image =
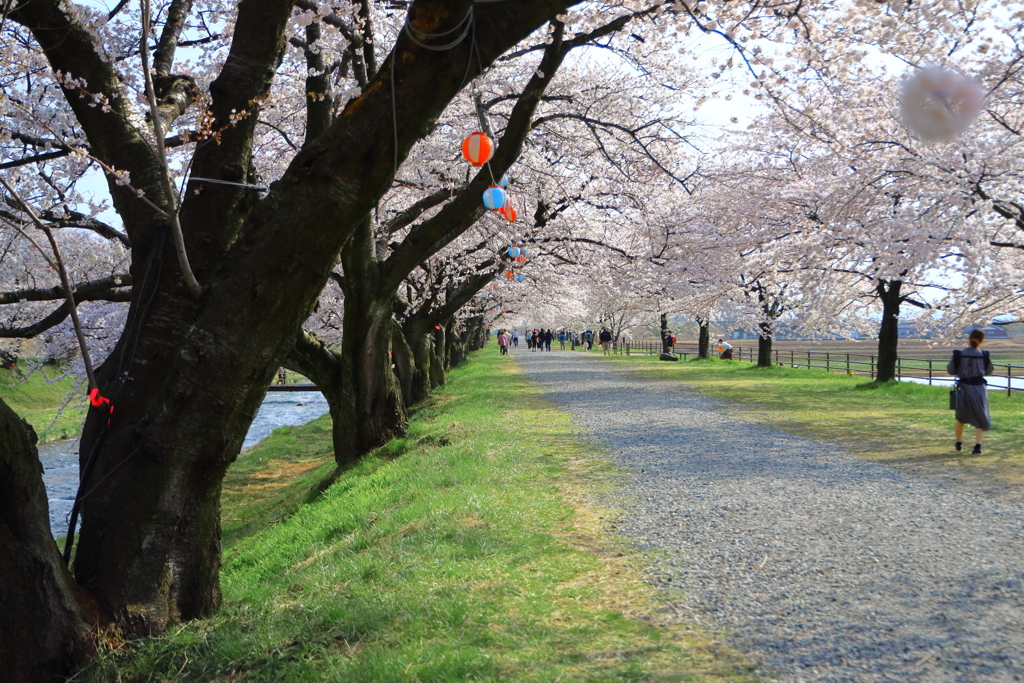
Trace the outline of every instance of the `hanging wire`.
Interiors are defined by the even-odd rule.
[[[425,49],[433,51],[447,51],[459,45],[467,36],[473,23],[473,10],[471,6],[465,16],[458,24],[451,29],[438,33],[428,33],[415,28],[407,20],[403,27],[406,34],[413,43]],[[417,33],[424,39],[438,39],[447,37],[458,31],[462,31],[460,35],[444,45],[430,45],[421,41],[413,32]]]
[[[270,188],[243,183],[202,177],[190,176],[186,182],[197,181],[247,188],[250,188],[260,192],[268,192]]]
[[[452,28],[442,32],[434,33],[422,31],[413,27],[407,18],[402,30],[413,43],[424,49],[432,51],[447,51],[453,49],[463,42],[472,29],[475,37],[473,9],[471,5],[462,20]],[[397,59],[392,58],[390,76],[391,104],[393,128],[393,155],[394,177],[397,178],[399,166],[399,141],[397,119],[396,73],[397,69]],[[440,45],[431,45],[422,41],[445,38],[461,31],[459,35],[447,43]],[[472,54],[472,49],[466,70],[461,88],[468,79]]]

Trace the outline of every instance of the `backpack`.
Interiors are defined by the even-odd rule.
[[[954,367],[957,371],[957,376],[963,380],[979,378],[983,377],[986,369],[990,361],[988,350],[983,350],[981,357],[972,356],[964,357],[960,350],[954,350],[953,355]],[[964,364],[962,361],[966,359],[973,362]],[[973,361],[980,361],[980,367],[979,363]]]

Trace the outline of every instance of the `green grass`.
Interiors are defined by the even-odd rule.
[[[120,651],[106,651],[75,680],[96,681],[537,681],[752,681],[747,664],[708,634],[660,616],[655,590],[644,582],[632,556],[603,526],[611,513],[591,505],[592,496],[614,485],[615,471],[598,448],[573,436],[569,416],[553,408],[507,359],[488,353],[473,356],[414,417],[407,434],[342,474],[333,488],[308,503],[310,486],[329,471],[329,423],[324,419],[306,427],[281,430],[239,459],[225,484],[224,608],[217,615],[172,629],[162,637],[139,641]]]
[[[996,480],[1016,487],[1024,484],[1024,393],[1018,392],[1008,398],[1004,392],[989,392],[993,429],[985,435],[984,455],[976,456],[952,451],[954,416],[948,408],[949,387],[893,382],[881,385],[864,378],[817,370],[784,367],[758,368],[749,362],[692,359],[676,362],[661,362],[654,357],[616,356],[610,361],[630,365],[645,377],[675,380],[706,395],[730,401],[730,413],[796,434],[839,442],[848,452],[893,463],[919,464],[941,474],[943,469],[982,481]],[[965,431],[965,443],[973,445],[974,431],[969,425]]]
[[[35,429],[40,443],[79,436],[86,410],[85,396],[75,394],[74,380],[70,377],[56,378],[61,376],[59,369],[45,365],[34,372],[24,375],[25,367],[21,366],[17,372],[7,368],[0,369],[0,397]]]

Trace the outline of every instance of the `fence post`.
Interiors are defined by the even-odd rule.
[[[830,373],[830,352],[826,351],[826,371]]]
[[[1011,370],[1011,365],[1007,363],[1007,395],[1009,398],[1012,394],[1012,389],[1011,385],[1012,381]]]
[[[932,359],[928,359],[928,383],[930,387],[932,384],[932,363],[933,363]]]
[[[848,352],[846,355],[846,371],[847,375],[850,375],[850,355]]]
[[[811,353],[809,350],[807,353],[807,367],[809,371],[811,368]]]
[[[872,380],[875,379],[875,359],[874,354],[870,354],[870,376]]]
[[[794,350],[792,348],[791,350],[791,357],[790,368],[791,366],[791,369],[795,362],[794,354]]]
[[[897,379],[899,382],[902,378],[902,358],[898,354],[897,359]]]

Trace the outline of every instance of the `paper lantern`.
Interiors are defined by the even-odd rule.
[[[506,276],[507,279],[511,279],[514,277],[514,273],[511,271],[507,271],[505,276]]]
[[[525,275],[521,274],[517,274],[515,279],[519,282],[523,282],[525,279]]]
[[[492,157],[494,152],[494,144],[490,137],[481,132],[474,132],[463,141],[462,150],[464,156],[474,167],[480,167],[487,163]]]
[[[496,283],[492,285],[492,288],[496,290],[498,289],[498,284]]]
[[[499,213],[505,217],[507,221],[511,222],[515,222],[517,217],[517,213],[514,207],[509,204],[498,209]]]
[[[526,259],[524,258],[526,257],[521,255],[515,258],[515,259],[517,263],[524,263]]]
[[[504,188],[508,188],[510,181],[509,176],[507,174],[503,174],[502,178],[498,181],[498,185]]]
[[[513,258],[519,257],[521,251],[519,247],[513,246],[508,249],[508,255]]]
[[[497,211],[501,209],[506,203],[506,194],[504,190],[498,186],[492,185],[485,190],[483,194],[483,202],[486,208],[490,210]]]

